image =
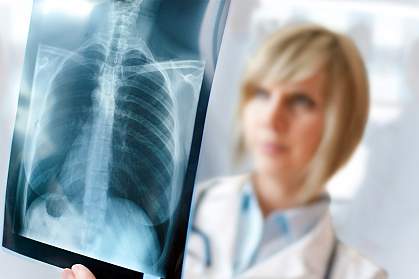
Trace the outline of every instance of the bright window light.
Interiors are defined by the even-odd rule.
[[[64,13],[75,16],[81,17],[85,17],[91,13],[94,4],[88,1],[78,0],[46,0],[42,2],[41,8],[44,14],[53,13]]]
[[[311,0],[297,0],[289,1],[267,0],[260,0],[262,6],[269,6],[270,8],[283,9],[288,6],[297,7],[312,7],[313,9],[322,11],[327,10],[341,10],[365,12],[373,12],[377,14],[386,15],[394,17],[406,17],[417,18],[419,15],[419,6],[409,3],[396,3],[379,1],[375,0],[371,1],[358,1],[348,0],[344,1],[338,0],[319,0],[315,1]]]

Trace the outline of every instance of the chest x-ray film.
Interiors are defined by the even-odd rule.
[[[229,0],[34,0],[33,8],[17,114],[9,169],[3,246],[32,258],[63,267],[79,262],[91,268],[99,278],[139,278],[143,274],[167,278],[180,277],[192,191],[210,88],[229,4]]]

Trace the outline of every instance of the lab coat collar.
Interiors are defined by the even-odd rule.
[[[328,209],[317,225],[301,239],[273,255],[269,258],[258,263],[237,277],[241,279],[250,278],[273,278],[277,279],[298,278],[321,278],[325,271],[326,267],[336,236],[335,232],[333,228],[332,217]],[[244,175],[240,180],[239,186],[235,195],[240,196],[246,183],[251,179],[251,175]],[[238,234],[234,231],[232,237],[234,237]],[[281,278],[278,278],[278,274],[281,274]],[[238,213],[234,216],[238,217]]]
[[[219,278],[229,278],[232,273],[232,260],[233,256],[235,239],[238,227],[237,224],[240,208],[240,199],[243,187],[250,177],[247,174],[239,177],[225,179],[216,188],[211,190],[210,193],[206,198],[207,202],[202,203],[201,207],[198,211],[197,226],[208,235],[213,237],[211,243],[213,254],[213,266],[205,272],[206,278],[212,278],[212,274],[217,274]],[[324,273],[326,264],[328,260],[335,238],[335,233],[332,226],[332,219],[328,210],[325,215],[317,225],[301,239],[268,258],[256,264],[242,273],[237,275],[236,278],[245,279],[249,278],[274,279],[320,278]],[[189,237],[189,250],[194,254],[203,255],[202,249],[198,249],[200,245],[195,245],[194,237]],[[217,217],[214,216],[214,213],[222,214]],[[198,238],[196,242],[200,242]],[[281,273],[281,277],[277,276]]]
[[[333,229],[331,216],[328,211],[320,222],[315,226],[311,232],[295,243],[273,255],[273,256],[255,265],[246,271],[239,277],[240,279],[251,278],[274,278],[278,279],[278,274],[281,274],[281,279],[290,278],[320,278],[324,274],[327,262],[335,240],[335,233]]]

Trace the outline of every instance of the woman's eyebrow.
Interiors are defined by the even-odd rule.
[[[308,90],[307,90],[303,88],[299,88],[293,87],[295,88],[290,88],[286,90],[287,95],[293,95],[291,96],[298,95],[305,95],[309,96],[312,94],[309,94]]]

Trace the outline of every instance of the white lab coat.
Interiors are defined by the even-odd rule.
[[[210,241],[212,265],[206,268],[203,262],[205,252],[202,238],[195,233],[189,233],[183,273],[185,279],[205,278],[224,279],[233,278],[232,271],[235,247],[236,230],[240,209],[241,190],[249,176],[238,176],[213,180],[202,185],[195,195],[196,199],[204,189],[205,194],[198,206],[193,221],[196,227],[207,235]],[[251,278],[300,279],[323,278],[335,238],[335,234],[332,224],[330,213],[327,213],[323,218],[306,236],[265,260],[258,263],[234,278],[246,279]],[[387,278],[386,273],[370,261],[360,255],[355,251],[342,243],[338,242],[331,278],[336,279],[376,279]]]

